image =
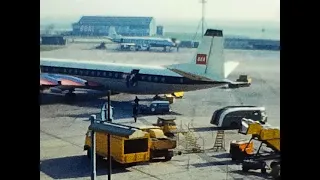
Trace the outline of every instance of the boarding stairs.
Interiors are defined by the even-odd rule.
[[[226,151],[225,146],[225,134],[223,130],[219,130],[217,133],[214,145],[212,149],[212,150],[216,152],[221,151]]]

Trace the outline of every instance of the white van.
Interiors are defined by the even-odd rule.
[[[267,123],[267,117],[265,107],[251,106],[228,106],[223,108],[219,109],[214,112],[211,120],[210,123],[217,126],[218,127],[230,128],[235,129],[240,128],[241,124],[241,120],[244,118],[249,119],[263,123]]]

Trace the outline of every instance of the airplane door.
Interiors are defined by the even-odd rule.
[[[140,70],[138,69],[133,69],[129,75],[128,74],[126,81],[127,79],[127,86],[128,88],[137,86],[138,84],[138,75]]]

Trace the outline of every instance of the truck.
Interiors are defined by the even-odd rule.
[[[124,165],[128,165],[133,163],[144,162],[148,162],[155,158],[162,157],[166,160],[170,160],[173,156],[173,150],[176,146],[176,141],[168,138],[164,136],[163,132],[160,128],[154,127],[142,128],[130,126],[114,123],[97,123],[88,128],[85,138],[84,150],[87,151],[87,155],[90,159],[91,151],[91,138],[92,127],[100,130],[96,132],[96,153],[97,157],[106,158],[108,153],[107,147],[108,141],[107,136],[110,132],[111,146],[111,154],[112,160],[119,164]]]
[[[138,110],[140,114],[165,114],[170,113],[172,112],[169,101],[153,101],[146,104],[141,104],[138,106]]]
[[[242,164],[242,169],[245,173],[251,169],[261,169],[261,173],[266,173],[267,162],[271,161],[270,166],[271,170],[271,174],[275,180],[281,178],[280,171],[280,155],[281,151],[280,146],[280,129],[272,126],[268,124],[263,124],[260,122],[249,119],[244,118],[242,121],[242,125],[239,130],[239,134],[250,135],[253,137],[248,141],[243,141],[243,143],[235,142],[231,143],[232,148],[230,148],[230,153],[233,160],[238,159],[236,160],[241,160]],[[253,153],[252,150],[253,149],[252,140],[255,140],[261,143],[256,153]],[[264,153],[260,153],[261,148],[264,143],[267,147],[271,149],[271,151]],[[235,150],[238,146],[239,150],[240,151],[236,151]],[[247,147],[243,147],[244,144]],[[244,154],[238,153],[240,152]]]
[[[243,118],[254,120],[262,123],[266,123],[268,118],[267,115],[265,107],[254,106],[248,105],[242,105],[240,106],[227,106],[217,110],[213,113],[210,123],[217,126],[217,127],[222,128],[239,129],[241,126],[242,117]]]

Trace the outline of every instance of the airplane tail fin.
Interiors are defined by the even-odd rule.
[[[109,29],[108,36],[112,38],[113,39],[115,39],[121,37],[121,35],[117,34],[116,30],[114,26],[110,26]]]
[[[219,81],[223,80],[228,77],[229,74],[238,66],[239,62],[224,62],[224,40],[222,30],[208,29],[207,30],[202,39],[200,43],[196,53],[190,63],[178,64],[174,64],[168,67],[171,70],[186,77],[193,79],[202,80],[213,81]]]

